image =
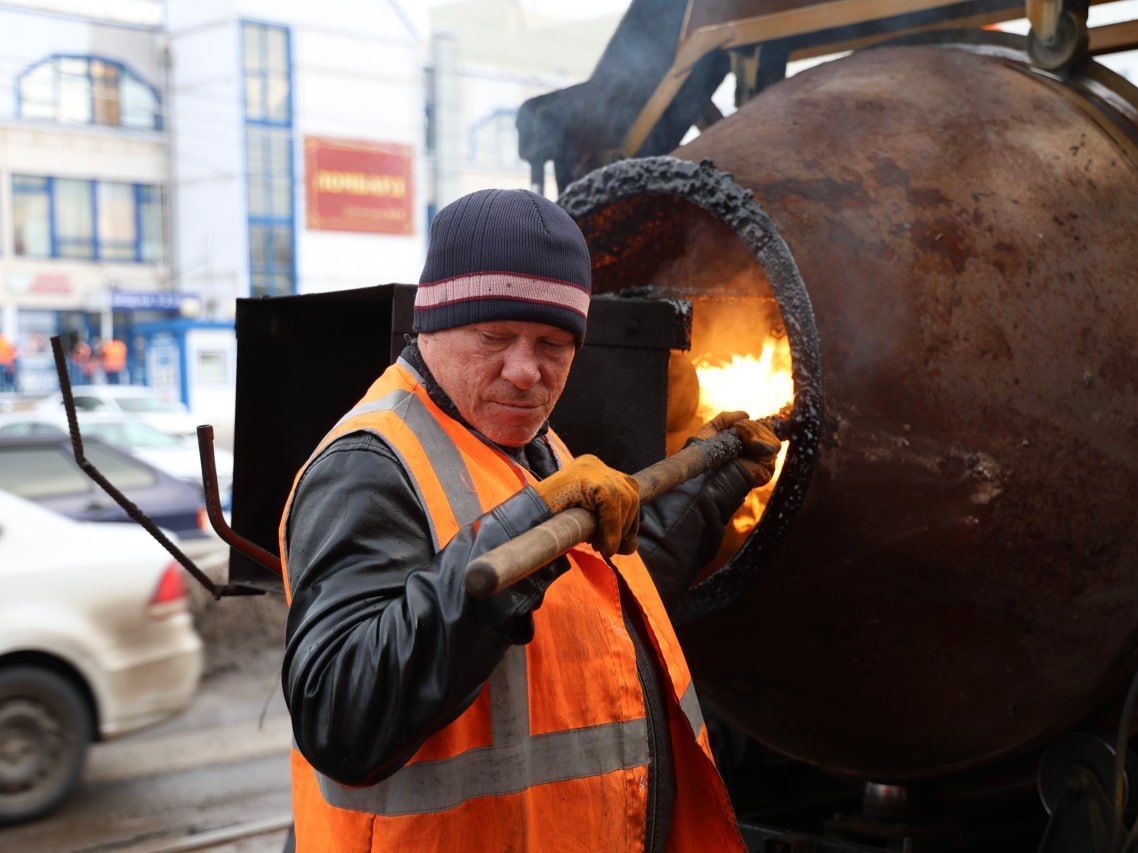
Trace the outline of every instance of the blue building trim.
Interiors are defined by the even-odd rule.
[[[283,295],[296,293],[298,289],[296,171],[295,100],[291,28],[278,23],[253,19],[242,19],[238,28],[242,74],[242,99],[246,169],[245,187],[247,224],[248,275],[250,294],[256,294],[255,283],[258,273],[265,278],[269,295]],[[252,68],[252,58],[246,53],[246,32],[252,28],[260,33],[258,49],[267,46],[268,33],[275,30],[283,33],[284,53],[283,64],[287,90],[286,117],[282,119],[270,117],[267,101],[268,82],[272,77],[267,68],[267,51],[256,58],[261,67]],[[272,133],[259,134],[261,171],[255,174],[263,181],[262,192],[267,193],[269,212],[253,214],[252,178],[255,173],[249,168],[251,147],[250,128],[262,128],[268,131],[284,131],[287,135],[288,164],[286,173],[275,175],[271,167]],[[286,178],[288,210],[286,215],[276,215],[271,209],[275,197],[272,182],[274,177]],[[276,263],[278,232],[285,229],[288,233],[289,264],[284,265]],[[247,81],[258,78],[261,82],[261,103],[257,104],[257,117],[250,110]],[[259,267],[254,262],[254,234],[259,236],[264,252],[263,264]],[[282,291],[277,289],[277,277],[288,278],[288,289]]]
[[[82,60],[87,63],[86,77],[91,93],[91,120],[87,123],[105,126],[123,127],[127,130],[149,130],[160,131],[164,130],[163,103],[160,90],[126,63],[98,54],[86,54],[54,53],[26,66],[16,75],[15,86],[16,116],[23,118],[23,98],[21,90],[24,77],[45,64],[55,64],[62,60],[69,59]],[[93,60],[117,69],[119,77],[120,100],[123,80],[128,77],[147,88],[154,97],[153,126],[149,128],[133,128],[120,123],[116,125],[105,125],[94,120],[94,79],[89,66]],[[54,94],[57,102],[58,93]]]
[[[55,224],[56,218],[55,185],[55,181],[54,177],[47,177],[46,182],[46,187],[48,195],[48,217],[49,237],[51,256],[53,258],[59,257]]]

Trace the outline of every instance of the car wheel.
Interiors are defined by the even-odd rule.
[[[92,712],[80,691],[67,679],[49,670],[32,666],[15,666],[0,670],[0,825],[33,819],[55,809],[73,790],[81,774],[93,728]]]

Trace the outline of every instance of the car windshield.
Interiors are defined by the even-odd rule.
[[[183,411],[181,405],[174,403],[169,403],[158,398],[146,396],[128,397],[117,397],[117,403],[123,411],[134,413],[179,413]]]
[[[183,442],[178,438],[167,434],[147,424],[138,422],[123,422],[119,423],[83,423],[83,431],[112,443],[129,448],[156,449],[175,448],[183,446]]]
[[[24,447],[14,446],[0,449],[0,488],[25,498],[46,498],[87,493],[93,488],[91,483],[73,461],[67,457],[61,448],[54,446]]]

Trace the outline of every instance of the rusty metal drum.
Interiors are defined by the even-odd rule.
[[[687,164],[618,162],[570,187],[562,203],[577,217],[596,255],[598,290],[651,283],[664,271],[651,260],[663,244],[643,235],[667,234],[668,270],[683,270],[694,289],[733,286],[683,257],[752,256],[759,285],[773,292],[788,326],[797,328],[796,396],[818,384],[794,476],[778,485],[767,517],[724,570],[730,594],[714,596],[718,575],[693,591],[682,635],[703,693],[765,745],[834,772],[882,782],[931,779],[1021,754],[1089,716],[1128,678],[1138,656],[1138,92],[1098,65],[1066,82],[1032,70],[1010,44],[880,47],[820,66],[776,85],[674,153]],[[770,219],[791,258],[771,258],[736,220],[748,204]],[[717,198],[685,198],[684,177],[706,186],[710,160],[726,190]],[[798,275],[809,301],[793,300],[786,280]],[[799,493],[778,503],[783,488]]]

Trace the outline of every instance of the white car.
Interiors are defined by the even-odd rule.
[[[148,387],[132,385],[80,385],[72,387],[77,413],[115,414],[144,422],[163,432],[188,437],[195,437],[197,422],[183,403],[164,400]],[[57,392],[36,403],[36,411],[60,414],[64,414],[62,392]]]
[[[40,817],[62,803],[80,779],[89,741],[118,736],[161,720],[186,707],[195,692],[202,672],[202,644],[193,627],[181,569],[145,531],[135,525],[75,522],[0,490],[0,825]]]
[[[87,413],[77,412],[81,435],[95,437],[114,445],[160,470],[199,489],[203,488],[199,451],[197,441],[163,432],[145,423],[114,414]],[[68,428],[65,414],[43,411],[0,414],[0,438],[8,437],[21,438],[29,436],[67,434]],[[228,507],[232,482],[234,460],[232,454],[223,448],[215,447],[214,454],[219,493],[223,507]]]

